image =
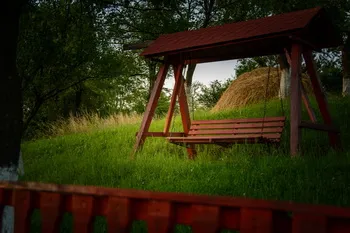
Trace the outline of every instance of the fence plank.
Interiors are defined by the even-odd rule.
[[[60,194],[58,193],[53,193],[43,192],[41,193],[40,194],[40,208],[42,223],[42,232],[45,233],[59,233],[61,220],[62,220],[63,212],[61,207],[62,205],[61,199],[62,199]]]
[[[192,229],[194,233],[218,233],[220,229],[220,208],[216,206],[192,205]]]
[[[256,209],[246,208],[242,208],[241,210],[240,229],[240,233],[271,233],[273,229],[272,218],[272,211],[268,210]]]
[[[173,232],[174,226],[175,226],[174,221],[174,214],[173,207],[171,202],[161,201],[150,201],[148,204],[148,215],[147,220],[148,232],[157,233],[168,233]]]
[[[309,213],[294,213],[293,218],[292,229],[293,227],[292,233],[327,233],[327,220],[326,216],[320,215],[312,215]]]
[[[15,190],[13,193],[14,215],[15,221],[14,232],[17,233],[26,233],[30,231],[30,224],[32,209],[31,192],[29,191]]]
[[[108,232],[110,233],[114,232],[123,233],[131,232],[130,231],[132,223],[131,217],[132,219],[131,212],[131,203],[130,199],[126,198],[110,197],[108,200],[108,204],[106,216],[107,220],[108,228]]]
[[[93,219],[94,221],[93,212],[93,206],[94,200],[92,196],[74,195],[72,197],[72,210],[74,223],[73,224],[73,228],[75,233],[92,233],[93,231]]]

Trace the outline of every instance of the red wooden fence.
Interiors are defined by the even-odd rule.
[[[29,232],[30,218],[33,209],[39,209],[41,213],[41,219],[42,233],[59,232],[60,220],[65,212],[73,213],[73,226],[74,232],[92,232],[92,227],[95,216],[103,216],[107,219],[108,232],[129,232],[133,221],[138,220],[146,220],[148,232],[159,233],[171,232],[176,224],[190,225],[194,233],[213,233],[225,229],[238,231],[242,233],[339,233],[350,232],[350,208],[343,208],[331,206],[311,205],[286,202],[259,200],[243,198],[219,197],[178,193],[167,193],[84,186],[62,185],[35,183],[0,183],[0,206],[11,205],[15,207],[15,233],[22,233]]]

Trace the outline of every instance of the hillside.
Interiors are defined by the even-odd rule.
[[[345,152],[337,154],[328,148],[326,134],[304,130],[303,135],[303,146],[304,156],[292,159],[288,156],[288,124],[283,136],[283,140],[280,150],[256,145],[241,145],[226,149],[212,145],[199,147],[199,157],[194,161],[187,160],[187,155],[184,148],[166,143],[164,139],[160,138],[148,139],[142,151],[137,154],[135,161],[128,160],[134,143],[134,136],[140,124],[130,124],[111,128],[23,143],[25,175],[20,180],[29,181],[52,182],[60,184],[77,184],[140,189],[162,191],[186,192],[217,195],[243,196],[266,199],[290,200],[301,202],[350,206],[350,148],[349,143],[343,143]],[[331,109],[337,125],[341,128],[343,142],[349,141],[350,100],[341,98],[330,98]],[[250,117],[261,116],[262,105],[252,105],[251,107],[214,114],[196,112],[195,119],[206,119],[219,118]],[[273,116],[280,114],[278,109],[279,101],[273,100],[268,103],[267,115]],[[157,120],[151,127],[155,130],[162,130],[164,120]],[[177,116],[175,130],[180,128],[180,120]]]

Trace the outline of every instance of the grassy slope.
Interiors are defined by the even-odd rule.
[[[349,99],[331,98],[330,103],[335,122],[342,130],[342,136],[345,152],[338,154],[328,149],[326,133],[303,130],[303,151],[306,156],[293,159],[287,156],[288,150],[288,124],[283,137],[283,142],[279,150],[257,145],[244,145],[234,146],[230,149],[225,149],[212,145],[199,147],[199,158],[195,161],[187,161],[185,149],[181,147],[166,143],[163,138],[148,139],[143,149],[134,162],[128,159],[133,147],[135,133],[138,129],[138,124],[121,126],[109,129],[81,134],[75,134],[30,142],[23,143],[24,161],[26,174],[21,180],[29,181],[52,182],[63,184],[76,184],[131,188],[161,191],[189,192],[213,195],[220,195],[243,196],[266,199],[290,200],[301,202],[350,206],[350,147],[349,142],[350,103]],[[212,115],[208,113],[196,113],[195,119],[255,117],[262,117],[262,105],[255,105],[244,109]],[[268,104],[267,115],[271,116],[280,115],[278,101],[272,101]],[[158,120],[152,126],[152,130],[162,130],[164,120]],[[177,116],[174,130],[180,130],[179,116]]]

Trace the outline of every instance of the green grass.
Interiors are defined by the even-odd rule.
[[[329,149],[327,133],[303,130],[302,141],[302,151],[304,156],[292,159],[288,156],[289,142],[289,127],[288,123],[282,137],[283,141],[279,149],[271,148],[264,145],[239,145],[226,149],[212,145],[198,147],[198,158],[194,161],[187,160],[186,150],[181,147],[166,143],[164,138],[148,138],[142,151],[137,154],[135,161],[128,160],[135,141],[135,134],[140,124],[125,125],[112,128],[77,134],[73,134],[47,139],[24,143],[23,147],[25,174],[20,180],[25,181],[54,182],[60,184],[73,184],[142,189],[147,190],[195,193],[213,195],[241,196],[264,199],[287,200],[307,203],[336,205],[341,206],[350,206],[350,135],[349,131],[350,113],[350,98],[331,97],[329,101],[335,124],[341,129],[341,134],[345,152],[339,153]],[[229,111],[218,114],[210,114],[206,112],[195,112],[195,119],[211,119],[261,117],[263,105],[259,104],[233,111]],[[280,115],[279,101],[272,101],[268,103],[266,115],[272,116]],[[162,130],[165,120],[156,120],[150,130]],[[177,115],[173,130],[177,131],[181,129],[180,116]],[[106,232],[100,229],[105,227],[104,221],[100,219],[97,223],[99,232]],[[143,232],[142,224],[136,224],[134,232]],[[189,232],[186,227],[180,228],[178,232]],[[69,221],[69,215],[64,225],[68,230]],[[284,103],[288,116],[288,103]],[[304,120],[307,115],[303,113]]]

